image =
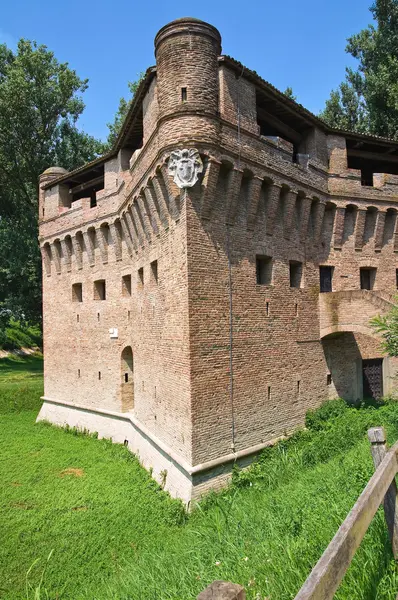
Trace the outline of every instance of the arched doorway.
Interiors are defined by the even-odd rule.
[[[349,401],[359,401],[363,399],[378,399],[390,392],[393,386],[393,376],[396,370],[396,365],[386,356],[381,352],[379,339],[359,332],[348,331],[344,332],[336,332],[323,337],[322,342],[329,374],[329,397],[341,397]]]
[[[121,356],[121,406],[122,412],[126,412],[132,410],[134,406],[134,369],[132,348],[128,346],[123,349]]]

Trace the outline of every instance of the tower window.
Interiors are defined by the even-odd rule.
[[[98,281],[94,281],[94,299],[97,300],[106,300],[106,284],[105,280],[96,280]]]
[[[364,186],[373,187],[373,172],[369,169],[363,169],[365,168],[361,169],[361,185]]]
[[[334,267],[330,266],[319,266],[320,278],[320,292],[323,293],[332,292],[332,282]]]
[[[182,102],[186,102],[187,100],[187,89],[186,87],[182,87],[181,90],[181,100]]]
[[[267,256],[256,256],[256,279],[257,285],[271,285],[272,281],[272,258]]]
[[[82,292],[82,283],[76,283],[72,285],[72,301],[75,302],[81,302],[83,301]]]
[[[141,285],[145,284],[144,283],[144,271],[143,267],[142,267],[138,269],[138,283]]]
[[[372,290],[374,287],[376,275],[376,268],[360,268],[360,285],[361,289],[368,290]]]
[[[122,277],[122,295],[123,297],[127,297],[131,296],[131,275],[126,275]]]
[[[158,281],[158,264],[157,260],[153,261],[152,261],[150,265],[151,267],[151,271],[154,282],[157,283]]]
[[[301,288],[302,286],[302,271],[303,271],[301,262],[294,261],[290,261],[289,265],[290,287],[297,288]]]

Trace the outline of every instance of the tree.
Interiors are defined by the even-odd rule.
[[[347,68],[345,81],[331,95],[320,115],[330,126],[398,139],[398,0],[376,0],[370,9],[376,23],[349,38],[346,51],[359,61],[357,69]]]
[[[46,47],[21,38],[15,54],[4,44],[0,45],[0,309],[9,309],[15,314],[38,321],[41,313],[41,264],[37,240],[38,230],[37,223],[38,185],[39,175],[48,167],[58,165],[71,170],[94,158],[104,151],[104,145],[78,129],[76,123],[84,108],[81,94],[87,89],[87,80],[81,80],[67,63],[60,63]]]
[[[128,86],[131,96],[129,100],[124,99],[126,98],[121,98],[119,102],[119,106],[114,119],[113,123],[108,123],[107,126],[109,130],[109,134],[107,140],[108,146],[111,147],[115,141],[118,135],[122,125],[125,118],[139,86],[145,75],[145,73],[141,72],[137,80],[133,82],[128,82]]]
[[[385,352],[391,356],[398,357],[398,305],[394,305],[386,315],[374,317],[369,324],[382,336],[382,347]]]
[[[297,102],[297,97],[294,95],[292,87],[288,86],[284,92],[283,92],[286,96],[292,100]]]

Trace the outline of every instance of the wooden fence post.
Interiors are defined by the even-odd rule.
[[[397,487],[395,477],[386,493],[383,503],[384,507],[384,512],[392,547],[394,558],[398,560],[398,506]],[[386,454],[388,449],[384,427],[375,427],[368,430],[368,438],[371,444],[371,452],[375,469],[379,466]]]
[[[211,584],[197,596],[197,600],[246,600],[246,596],[244,588],[242,586],[228,582],[222,581],[215,581]]]

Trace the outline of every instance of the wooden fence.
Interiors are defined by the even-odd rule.
[[[398,442],[388,451],[384,428],[376,427],[368,431],[375,471],[364,490],[300,590],[294,600],[331,600],[342,580],[373,518],[382,502],[384,506],[384,512],[392,547],[394,558],[398,560],[398,535],[397,488],[395,480],[395,476],[398,470]],[[196,600],[246,600],[245,589],[239,585],[228,582],[215,581],[198,596]]]

